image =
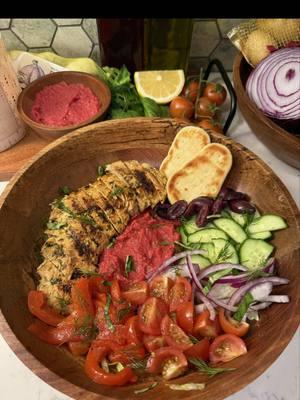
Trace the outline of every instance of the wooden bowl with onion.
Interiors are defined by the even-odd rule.
[[[252,69],[240,52],[235,59],[233,69],[233,79],[239,107],[245,119],[257,137],[279,158],[290,165],[299,169],[300,169],[300,137],[288,132],[262,113],[250,99],[246,92],[245,87],[248,78]]]
[[[75,399],[88,400],[137,398],[134,390],[147,387],[153,379],[121,387],[106,387],[95,384],[84,373],[82,357],[73,357],[64,346],[52,346],[39,341],[26,330],[33,319],[27,308],[27,295],[29,290],[35,288],[34,271],[38,264],[35,254],[36,245],[43,232],[43,224],[50,212],[49,203],[57,197],[59,188],[67,186],[73,190],[97,179],[97,166],[119,160],[135,159],[141,162],[148,162],[157,168],[165,156],[177,131],[188,123],[170,119],[150,118],[131,118],[133,119],[107,121],[87,126],[69,134],[48,145],[14,176],[0,198],[0,281],[4,283],[0,287],[1,310],[0,315],[0,332],[15,353],[29,369],[50,385]],[[277,304],[263,311],[259,322],[254,322],[246,340],[248,353],[223,365],[236,370],[212,378],[193,372],[172,381],[173,383],[206,382],[205,390],[184,392],[185,399],[220,400],[241,389],[263,373],[283,351],[295,333],[300,321],[300,272],[299,211],[288,191],[280,180],[265,163],[249,150],[221,134],[211,133],[211,140],[226,145],[233,154],[233,166],[228,176],[226,184],[249,195],[251,199],[263,213],[270,212],[286,218],[289,228],[276,233],[273,243],[276,247],[276,256],[279,262],[279,276],[288,278],[290,283],[277,290],[278,294],[288,294],[291,300],[289,304]],[[182,400],[183,392],[172,390],[157,376],[158,386],[140,396],[145,400],[162,399]]]
[[[19,96],[17,102],[17,109],[23,121],[35,131],[41,137],[49,141],[60,137],[69,132],[79,128],[104,119],[111,101],[111,93],[109,88],[105,82],[90,74],[81,72],[69,71],[65,71],[48,74],[34,81],[23,90]],[[64,81],[68,84],[81,84],[91,89],[99,100],[100,104],[100,108],[98,112],[88,119],[76,124],[56,127],[47,125],[34,121],[31,116],[31,111],[35,100],[36,94],[47,86],[59,83]]]

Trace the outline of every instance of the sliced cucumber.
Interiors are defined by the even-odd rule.
[[[269,214],[267,214],[260,217],[254,219],[247,229],[250,234],[253,234],[268,231],[274,231],[284,229],[288,227],[288,226],[285,220],[281,217],[277,215]]]
[[[181,242],[186,245],[188,244],[188,237],[183,226],[180,226],[178,230],[181,236]]]
[[[189,243],[199,243],[197,242],[205,243],[209,242],[214,239],[219,239],[219,238],[223,239],[228,240],[228,237],[225,232],[219,229],[213,228],[205,228],[207,229],[202,229],[190,235],[188,238]]]
[[[260,268],[265,265],[267,260],[273,252],[274,246],[260,239],[246,239],[242,244],[239,251],[240,261],[241,264],[249,268],[249,270],[255,270]]]
[[[256,239],[260,239],[264,240],[268,239],[272,237],[272,233],[269,231],[263,231],[265,232],[260,232],[252,234],[250,234],[250,238]]]
[[[229,213],[232,219],[242,227],[244,227],[246,225],[248,218],[246,214],[242,214],[236,213],[230,210],[228,210]]]
[[[188,235],[192,234],[200,229],[196,224],[196,217],[194,216],[188,220],[185,222],[184,222],[183,226],[186,233]]]
[[[214,263],[215,253],[215,248],[213,243],[211,242],[207,243],[202,243],[201,246],[201,250],[205,251],[205,257],[209,260],[211,264]]]
[[[198,264],[201,270],[211,265],[212,263],[205,257],[201,255],[192,255],[191,258],[193,263]]]
[[[224,209],[221,211],[221,215],[222,217],[231,219],[231,217],[230,213],[228,209]]]
[[[238,254],[235,248],[228,240],[222,239],[214,239],[208,243],[203,243],[200,248],[207,251],[206,257],[213,263],[230,263],[234,264],[239,262]]]
[[[245,232],[238,223],[237,224],[234,220],[227,218],[220,218],[216,220],[215,219],[214,223],[218,228],[222,230],[231,238],[237,243],[241,243],[248,238]]]

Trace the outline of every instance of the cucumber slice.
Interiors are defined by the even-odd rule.
[[[183,224],[184,229],[187,235],[188,235],[192,234],[200,229],[196,224],[196,216],[194,216],[185,222]]]
[[[205,228],[207,229],[202,229],[190,235],[188,238],[189,243],[199,243],[197,242],[205,243],[209,242],[213,239],[217,239],[221,238],[226,240],[227,239],[228,241],[228,237],[225,232],[219,229],[213,228]]]
[[[200,269],[203,269],[211,265],[211,264],[210,260],[205,257],[201,255],[192,255],[191,258],[193,263],[198,264]]]
[[[222,217],[231,219],[232,218],[230,213],[228,209],[224,209],[221,211],[221,215]]]
[[[243,214],[236,213],[230,210],[228,210],[229,213],[232,219],[242,227],[244,227],[246,224],[248,219],[247,215]]]
[[[239,251],[240,261],[241,264],[249,268],[249,270],[254,270],[259,269],[264,266],[267,260],[273,252],[274,246],[260,239],[246,239],[242,244]]]
[[[202,243],[201,246],[201,250],[203,250],[207,253],[205,253],[205,257],[209,260],[211,264],[214,263],[215,253],[215,248],[212,242],[208,243]]]
[[[281,217],[277,215],[270,214],[266,214],[253,220],[251,224],[249,225],[247,229],[250,234],[253,234],[261,232],[270,231],[274,231],[284,229],[288,227],[288,226],[285,220]]]
[[[239,262],[239,258],[237,252],[235,248],[228,240],[222,239],[214,239],[208,243],[203,243],[200,248],[208,252],[205,255],[213,264],[218,263],[224,263],[226,262],[234,264]]]
[[[250,238],[256,239],[260,239],[264,240],[268,239],[272,237],[272,233],[270,231],[266,231],[264,232],[260,232],[252,234],[250,234]]]
[[[183,226],[180,226],[178,230],[181,236],[181,242],[186,245],[188,244],[188,237]]]
[[[216,220],[215,219],[214,223],[217,227],[225,232],[231,238],[237,243],[241,243],[248,238],[245,232],[238,223],[231,219],[225,218],[220,218]]]

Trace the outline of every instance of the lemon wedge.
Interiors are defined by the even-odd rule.
[[[134,77],[134,81],[139,95],[143,97],[148,97],[152,99],[159,104],[167,104],[180,94],[184,86],[185,81],[184,70],[163,70],[161,71],[139,71],[135,72]]]

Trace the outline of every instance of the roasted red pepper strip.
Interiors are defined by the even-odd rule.
[[[103,359],[110,351],[109,347],[96,341],[91,346],[86,358],[85,367],[85,372],[95,383],[104,385],[117,386],[122,386],[130,382],[134,382],[138,379],[134,374],[131,368],[126,367],[119,372],[115,373],[108,373],[103,370],[99,365],[99,364]]]
[[[42,291],[35,290],[31,290],[28,294],[28,308],[31,313],[42,321],[52,326],[56,326],[65,319],[64,317],[58,313],[53,309],[47,305],[47,301],[46,296]]]
[[[47,343],[55,345],[60,345],[65,343],[69,341],[81,341],[85,338],[81,336],[74,336],[74,325],[72,324],[63,323],[55,327],[50,326],[39,320],[34,321],[28,328],[29,331],[41,340]]]

